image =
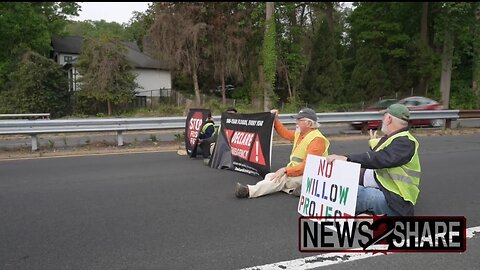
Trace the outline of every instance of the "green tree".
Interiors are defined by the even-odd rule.
[[[473,7],[474,11],[473,35],[473,57],[472,80],[472,91],[474,95],[477,99],[477,106],[480,106],[480,3],[476,2]]]
[[[452,75],[455,64],[455,56],[459,54],[454,51],[461,51],[463,48],[455,48],[455,44],[456,42],[460,44],[467,39],[472,40],[471,33],[465,34],[464,29],[469,29],[474,18],[472,4],[470,3],[454,3],[446,2],[438,6],[439,11],[436,20],[436,37],[435,42],[442,45],[441,58],[442,59],[441,66],[440,89],[441,97],[441,101],[445,108],[449,108],[450,104],[450,99],[452,80]]]
[[[68,90],[68,86],[67,75],[63,68],[52,60],[32,51],[27,51],[22,57],[15,71],[9,75],[8,89],[1,93],[0,102],[0,107],[3,113],[43,113],[48,112],[54,117],[64,116],[70,112],[69,106],[70,96]]]
[[[6,84],[8,74],[15,70],[15,64],[14,59],[21,57],[22,52],[30,49],[44,56],[48,56],[52,35],[57,35],[62,31],[69,15],[78,16],[79,5],[74,2],[0,2],[0,49],[0,87]]]
[[[307,69],[304,79],[304,86],[303,99],[313,103],[323,102],[326,103],[335,103],[342,99],[343,93],[342,66],[337,58],[335,39],[330,31],[328,22],[324,21],[320,26],[319,31],[316,36],[314,43],[315,50],[312,52],[311,61]]]
[[[74,36],[89,37],[97,37],[109,36],[113,38],[119,39],[123,41],[133,41],[134,38],[129,31],[127,31],[126,27],[116,22],[106,22],[105,20],[95,21],[87,20],[85,21],[75,21],[69,22],[65,28],[66,35]]]
[[[81,86],[81,90],[85,96],[107,103],[108,111],[108,115],[112,115],[112,104],[116,104],[127,103],[134,99],[135,94],[134,90],[138,86],[135,81],[136,76],[133,72],[133,68],[128,62],[126,58],[126,49],[118,39],[106,38],[86,38],[83,43],[81,53],[76,64],[79,72],[82,76],[79,80]]]
[[[222,103],[226,105],[226,99],[225,86],[227,78],[234,77],[238,83],[243,81],[242,64],[243,60],[242,55],[242,50],[244,49],[246,41],[242,24],[243,13],[238,10],[242,8],[238,3],[226,2],[210,2],[206,4],[208,13],[207,17],[208,31],[208,45],[210,52],[211,61],[213,68],[213,73],[215,80],[220,80],[222,99]]]
[[[265,83],[263,96],[264,98],[264,111],[268,111],[271,106],[271,98],[276,99],[276,96],[273,90],[275,87],[277,64],[276,39],[275,19],[274,6],[274,2],[267,2],[266,7],[265,36],[264,36],[262,52],[262,63]]]
[[[358,50],[357,49],[356,65],[352,73],[350,84],[349,96],[351,96],[353,101],[374,100],[381,97],[386,94],[385,89],[389,89],[389,82],[387,73],[386,73],[380,53],[378,49],[374,47],[369,47],[365,46]]]
[[[305,10],[308,4],[299,4],[292,2],[286,2],[276,4],[276,14],[278,15],[276,20],[277,38],[277,53],[278,55],[277,70],[279,77],[277,81],[280,85],[286,84],[287,94],[288,99],[295,99],[297,96],[297,92],[302,82],[301,79],[307,62],[305,50],[304,51],[306,30],[305,23]],[[280,97],[285,97],[285,94],[277,93]]]
[[[246,81],[245,86],[250,90],[249,95],[252,106],[255,110],[262,110],[262,100],[264,88],[264,74],[261,62],[262,57],[261,56],[262,46],[258,46],[263,42],[265,31],[265,2],[245,2],[242,11],[243,14],[241,24],[244,30],[246,44],[241,53],[244,60],[242,70]]]
[[[134,11],[132,17],[129,21],[128,26],[127,24],[126,30],[129,36],[133,38],[141,49],[143,50],[144,39],[147,34],[148,29],[150,28],[154,20],[155,15],[154,10],[154,5],[150,4],[148,8],[145,12],[140,12]]]

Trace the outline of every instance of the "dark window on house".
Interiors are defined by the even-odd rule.
[[[70,61],[71,63],[73,59],[72,56],[64,56],[64,62],[69,63]]]

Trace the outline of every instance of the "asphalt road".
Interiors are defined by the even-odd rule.
[[[295,209],[299,198],[279,193],[255,199],[236,200],[233,193],[235,182],[254,183],[260,179],[236,172],[215,170],[205,166],[201,159],[194,160],[169,152],[153,153],[0,161],[0,269],[239,269],[312,256],[298,251],[298,215]],[[479,176],[480,135],[451,136],[419,137],[422,172],[421,192],[416,209],[416,215],[445,215],[466,216],[468,227],[480,226]],[[480,236],[467,241],[467,252],[459,254],[397,254],[377,257],[336,265],[332,269],[379,269],[392,268],[392,264],[401,269],[418,269],[434,267],[438,269],[478,269],[480,265]],[[364,151],[368,148],[366,141],[334,141],[330,153],[350,153]],[[280,146],[273,149],[273,170],[286,163],[291,146]]]

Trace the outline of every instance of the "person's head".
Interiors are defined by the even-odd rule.
[[[402,104],[397,103],[391,105],[385,110],[383,111],[384,113],[382,121],[382,126],[381,130],[383,133],[388,135],[400,129],[407,128],[408,126],[408,122],[410,118],[410,114],[409,110],[406,106]]]
[[[309,108],[303,108],[303,109],[299,111],[299,113],[295,116],[294,117],[296,120],[296,125],[297,127],[300,131],[302,133],[306,132],[312,129],[315,129],[319,127],[316,114],[314,110]]]
[[[234,107],[230,107],[225,111],[228,113],[237,113],[237,111]]]
[[[211,120],[212,119],[212,115],[210,111],[207,115],[207,120]]]

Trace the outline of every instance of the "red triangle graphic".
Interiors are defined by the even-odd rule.
[[[250,162],[255,163],[262,165],[266,165],[263,153],[259,139],[258,133],[255,140],[255,141],[253,145],[252,150],[250,154]]]

